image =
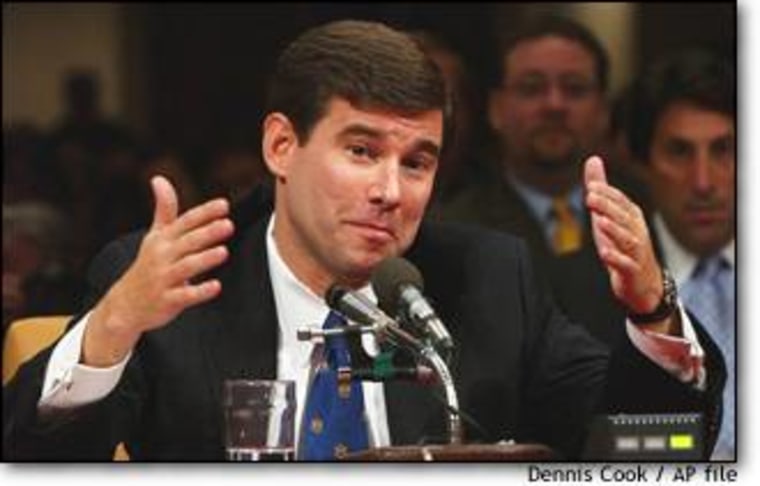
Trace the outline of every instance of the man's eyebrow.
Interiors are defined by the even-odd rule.
[[[731,131],[727,131],[724,133],[720,134],[716,136],[711,139],[711,142],[732,142],[735,138],[735,134]]]
[[[439,145],[434,142],[429,140],[423,139],[418,142],[415,146],[415,150],[420,152],[424,152],[436,158],[440,156],[441,149]]]
[[[386,138],[386,134],[382,131],[367,125],[359,123],[355,123],[345,127],[338,133],[338,137],[341,138],[351,136],[366,136],[370,138],[381,140]],[[441,148],[438,143],[428,139],[419,139],[414,145],[414,151],[426,152],[435,157],[440,157]]]
[[[338,133],[338,137],[342,137],[351,136],[361,135],[379,139],[384,138],[383,132],[370,126],[359,123],[355,123],[345,127]]]
[[[671,145],[674,144],[678,144],[690,146],[695,146],[696,142],[690,138],[686,136],[679,135],[670,135],[664,138],[664,142]]]
[[[532,68],[522,72],[519,76],[525,78],[530,77],[539,77],[541,78],[546,77],[547,73],[543,70],[538,68]]]

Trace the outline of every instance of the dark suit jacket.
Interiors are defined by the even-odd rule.
[[[451,366],[462,407],[481,427],[465,424],[467,441],[491,442],[504,438],[548,444],[569,458],[579,454],[589,416],[601,406],[623,411],[631,403],[658,408],[667,403],[707,408],[714,404],[722,385],[720,372],[712,370],[709,392],[705,394],[677,382],[630,347],[611,353],[579,326],[568,324],[536,279],[524,243],[507,235],[462,227],[424,224],[408,257],[419,267],[426,280],[426,290],[459,346]],[[224,460],[220,387],[224,379],[238,377],[275,378],[278,322],[266,263],[265,236],[266,219],[258,208],[242,206],[235,215],[237,233],[229,245],[231,257],[218,273],[223,283],[223,295],[210,303],[187,310],[166,327],[145,334],[139,342],[116,389],[100,402],[47,419],[39,417],[36,409],[50,348],[22,367],[11,384],[4,390],[4,455],[9,459],[110,459],[115,443],[124,440],[134,460]],[[432,389],[409,383],[387,383],[385,391],[392,444],[408,444],[426,440],[443,440],[446,434],[445,414]],[[92,304],[127,267],[136,254],[141,235],[133,235],[109,245],[94,261],[89,280],[95,290],[88,304]]]
[[[573,321],[581,323],[598,339],[612,347],[625,338],[624,326],[614,324],[625,319],[625,311],[613,295],[606,269],[598,257],[591,234],[590,218],[586,218],[586,223],[583,229],[583,242],[580,251],[561,256],[555,255],[547,242],[543,228],[521,196],[500,177],[495,177],[464,189],[438,215],[438,220],[470,223],[512,234],[524,239],[528,245],[534,258],[534,264],[547,281],[559,306]],[[604,298],[589,298],[589,296],[604,296]]]
[[[530,248],[534,265],[544,278],[562,312],[573,322],[582,325],[596,338],[614,349],[629,346],[629,341],[623,323],[626,317],[626,310],[617,300],[612,290],[608,273],[598,254],[592,237],[590,217],[586,218],[581,249],[575,253],[559,256],[555,255],[547,242],[543,228],[521,196],[499,176],[494,176],[464,189],[437,213],[437,221],[464,222],[512,234],[524,239]],[[612,172],[608,175],[615,186],[620,188],[648,214],[648,197],[645,188],[622,174]],[[695,316],[690,316],[703,346],[712,356],[716,367],[722,369],[724,365],[722,355]],[[720,406],[711,409],[706,413],[707,435],[709,444],[716,436],[720,422]],[[658,412],[684,412],[705,411],[701,408],[691,409],[684,404],[671,403]],[[652,411],[643,400],[627,404],[629,410]],[[654,231],[650,231],[657,255],[661,254]]]

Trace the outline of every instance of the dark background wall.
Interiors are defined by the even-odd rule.
[[[74,312],[79,301],[77,294],[86,263],[108,240],[149,223],[153,205],[147,178],[156,173],[166,174],[177,186],[183,210],[216,194],[236,199],[266,175],[260,159],[260,125],[267,80],[279,53],[289,41],[308,27],[341,17],[380,20],[402,29],[432,31],[461,53],[473,86],[472,134],[461,152],[462,169],[474,173],[484,159],[478,150],[488,145],[482,107],[496,40],[519,24],[524,15],[539,12],[565,13],[580,20],[599,36],[611,54],[613,97],[638,69],[668,50],[697,45],[718,49],[734,59],[736,48],[737,11],[734,3],[434,3],[284,3],[254,4],[226,3],[36,3],[3,2],[3,291],[3,324],[25,314]],[[102,110],[94,116],[72,116],[75,111],[65,104],[62,87],[72,69],[92,73],[100,86]],[[58,268],[55,281],[37,279],[51,263]],[[16,300],[6,307],[6,294]]]
[[[134,6],[131,13],[144,31],[142,69],[147,78],[148,121],[157,137],[187,148],[200,144],[208,145],[257,140],[262,96],[265,91],[266,80],[278,53],[290,39],[309,26],[333,19],[350,17],[381,20],[402,28],[432,30],[445,38],[462,53],[478,85],[482,84],[496,29],[507,29],[519,21],[520,16],[535,10],[569,10],[567,5],[472,3],[379,3],[348,5],[333,3],[216,4],[212,5],[180,4]],[[629,62],[636,69],[664,51],[690,45],[705,45],[720,49],[733,56],[735,41],[735,5],[730,3],[660,4],[636,4],[632,59],[613,59],[613,63]]]
[[[145,67],[151,79],[148,95],[151,107],[150,116],[158,136],[184,146],[210,142],[225,143],[256,140],[262,100],[268,76],[279,52],[288,42],[307,27],[334,19],[350,17],[383,20],[401,28],[430,29],[445,36],[471,60],[478,58],[477,52],[488,44],[487,36],[493,5],[462,4],[430,5],[414,4],[379,4],[350,6],[334,4],[271,4],[267,5],[217,4],[213,6],[183,5],[149,6],[137,8],[146,26]]]

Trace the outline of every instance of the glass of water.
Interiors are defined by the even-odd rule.
[[[228,461],[291,461],[295,459],[294,446],[296,401],[295,396],[295,382],[291,380],[254,380],[237,379],[225,380],[223,391],[223,407],[225,419],[225,444]]]

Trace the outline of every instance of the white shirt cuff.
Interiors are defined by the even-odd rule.
[[[692,324],[683,306],[679,303],[679,308],[683,336],[679,337],[643,330],[634,324],[630,320],[626,320],[627,333],[632,342],[645,356],[684,383],[693,383],[697,389],[704,390],[706,385],[706,373],[704,365],[704,352],[698,340]]]
[[[131,355],[131,351],[119,364],[106,368],[97,368],[80,364],[82,347],[85,329],[90,317],[91,312],[85,315],[59,342],[54,349],[48,363],[40,399],[38,403],[38,409],[42,411],[53,409],[70,409],[95,402],[105,397],[116,387]]]

